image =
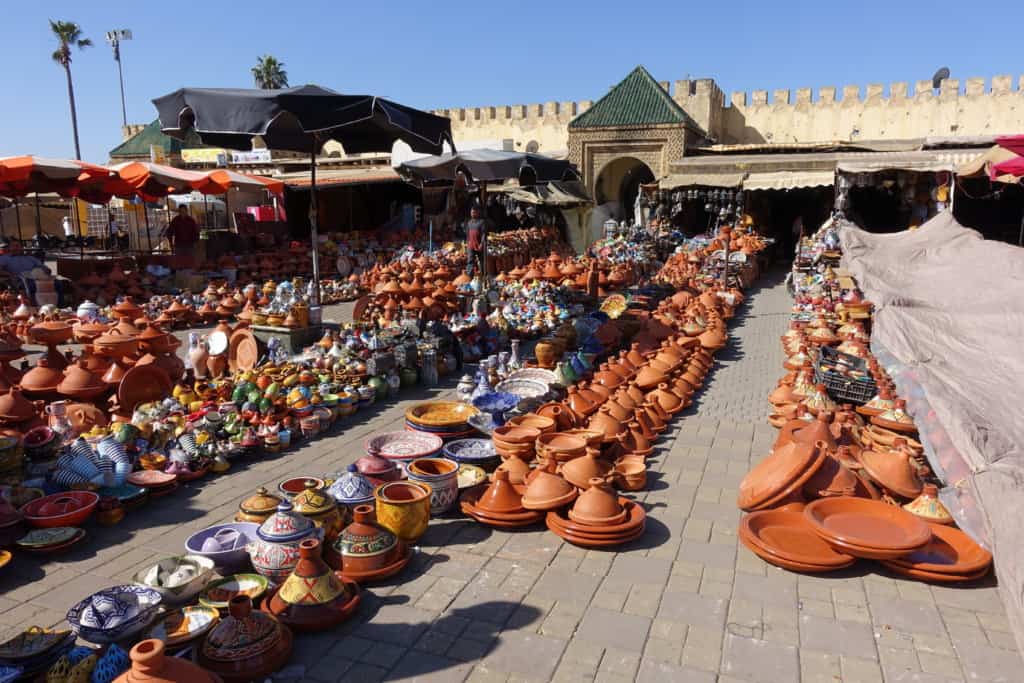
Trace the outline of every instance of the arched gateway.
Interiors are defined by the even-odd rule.
[[[642,66],[638,67],[592,106],[569,123],[568,147],[570,160],[577,165],[589,190],[597,203],[618,202],[622,210],[621,215],[629,215],[640,184],[651,182],[668,174],[669,163],[682,158],[686,147],[703,138],[705,134],[693,120],[651,76]]]

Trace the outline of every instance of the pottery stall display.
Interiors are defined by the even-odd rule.
[[[102,645],[125,640],[142,631],[153,619],[162,600],[159,592],[151,588],[133,585],[121,585],[102,590],[86,598],[71,608],[66,615],[66,620],[78,637],[92,643]]]
[[[740,541],[767,562],[798,572],[827,572],[848,566],[858,558],[878,561],[891,573],[928,582],[953,583],[977,580],[990,570],[992,555],[955,526],[955,519],[939,498],[939,486],[925,457],[917,426],[889,376],[867,346],[870,339],[871,305],[863,300],[853,279],[837,277],[828,261],[810,274],[800,257],[794,265],[795,298],[790,326],[781,339],[789,372],[767,397],[772,407],[769,422],[780,431],[771,452],[749,471],[741,483],[737,505],[750,513],[740,520]],[[801,249],[812,249],[831,234],[828,227],[802,243]]]
[[[321,557],[320,541],[316,539],[305,539],[299,546],[300,559],[291,574],[264,599],[261,609],[293,629],[301,631],[318,631],[334,627],[352,617],[360,604],[360,589],[356,582],[331,569]]]
[[[72,649],[75,644],[75,633],[67,629],[51,629],[32,626],[16,634],[8,640],[0,644],[0,671],[10,672],[15,677],[10,680],[17,680],[19,676],[29,679],[38,674],[45,672]]]
[[[214,570],[214,562],[210,558],[194,555],[187,555],[164,559],[151,566],[136,573],[132,579],[138,584],[158,591],[165,605],[177,605],[186,604],[196,597],[210,579]]]
[[[296,512],[289,501],[282,501],[272,515],[258,527],[255,533],[256,538],[246,548],[253,566],[256,572],[277,583],[283,581],[294,568],[299,558],[298,548],[301,541],[310,538],[322,539],[325,529],[317,526],[312,520]]]
[[[129,653],[131,664],[130,670],[114,679],[114,683],[155,683],[159,682],[222,683],[223,679],[216,674],[207,671],[184,659],[165,654],[165,643],[158,639],[146,639],[133,646]]]
[[[373,505],[357,505],[353,511],[354,520],[324,552],[324,559],[331,567],[339,571],[348,579],[362,583],[384,580],[400,572],[408,563],[412,555],[411,548],[393,533],[376,523]]]
[[[292,650],[293,638],[291,630],[271,615],[253,609],[251,599],[245,596],[239,596],[232,599],[228,608],[228,614],[207,634],[198,650],[198,663],[205,669],[216,674],[228,683],[242,683],[263,677],[278,670],[287,662]]]
[[[395,481],[379,485],[374,491],[377,523],[411,546],[426,532],[430,517],[432,487],[424,482],[413,482]]]

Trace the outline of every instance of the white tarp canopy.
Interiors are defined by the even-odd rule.
[[[746,173],[742,172],[724,173],[702,172],[694,172],[692,173],[683,173],[671,174],[659,180],[659,185],[661,189],[669,190],[681,187],[696,186],[701,186],[731,188],[739,187],[743,182]]]
[[[1024,249],[983,238],[978,232],[962,227],[947,210],[915,230],[886,234],[870,234],[846,222],[840,227],[844,267],[851,272],[876,308],[872,328],[872,350],[895,381],[900,395],[908,398],[908,409],[917,424],[930,463],[947,485],[941,497],[962,527],[992,550],[1003,597],[1019,643],[1024,639],[1024,526],[1019,521],[1024,513],[1024,421],[1019,418],[1024,399],[1024,357],[1019,350],[1024,333]]]
[[[779,171],[775,172],[750,173],[743,182],[743,190],[784,190],[814,187],[826,187],[834,185],[834,173],[830,171]]]
[[[884,152],[851,154],[848,158],[840,158],[837,163],[837,170],[846,173],[868,173],[892,170],[901,170],[923,172],[953,171],[960,165],[976,157],[980,150],[976,149],[962,149],[960,150],[929,150],[905,152]]]

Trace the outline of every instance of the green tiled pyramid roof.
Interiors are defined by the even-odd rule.
[[[637,66],[630,74],[587,110],[573,119],[569,124],[569,129],[667,124],[681,124],[700,132],[700,128],[690,117],[652,77],[643,66]]]
[[[206,147],[200,141],[197,134],[190,130],[185,140],[179,140],[171,137],[161,132],[159,120],[154,120],[139,132],[110,151],[110,158],[127,157],[148,157],[150,153],[150,145],[157,145],[162,146],[166,154],[177,154],[184,148],[195,148]]]

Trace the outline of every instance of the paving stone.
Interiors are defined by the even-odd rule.
[[[483,661],[483,665],[489,669],[545,679],[550,678],[556,667],[567,641],[529,633],[515,631],[501,634],[491,651]]]
[[[674,621],[707,628],[722,629],[724,625],[727,609],[727,600],[689,593],[667,592],[663,595],[657,616]]]
[[[607,576],[610,579],[626,580],[635,584],[647,584],[664,585],[671,572],[672,562],[663,560],[655,560],[634,555],[620,554],[615,557]]]
[[[800,642],[802,648],[867,659],[876,659],[877,653],[873,631],[868,624],[838,621],[831,619],[805,614],[800,617]]]
[[[577,573],[548,569],[541,576],[530,592],[535,596],[560,601],[565,601],[585,604],[588,603],[601,582],[601,578],[586,574]]]
[[[897,599],[884,599],[877,600],[871,599],[870,608],[875,624],[881,627],[887,626],[908,632],[935,633],[943,633],[945,627],[939,614],[934,605],[920,602]]]
[[[439,682],[460,682],[465,680],[469,675],[473,665],[419,652],[410,652],[400,659],[388,675],[388,681],[413,681],[426,683]]]
[[[743,680],[768,683],[799,680],[799,665],[796,647],[771,643],[767,641],[745,638],[727,634],[725,638],[723,657],[722,673]]]
[[[968,679],[974,681],[991,681],[995,683],[1010,683],[1014,681],[1020,681],[1024,664],[1019,653],[978,645],[968,647],[957,647],[956,650]]]
[[[612,611],[592,606],[586,613],[576,630],[575,637],[595,643],[607,648],[617,648],[641,653],[652,620],[647,617]]]
[[[736,552],[735,547],[724,545],[704,543],[690,540],[683,540],[676,558],[688,562],[718,568],[734,568]]]

